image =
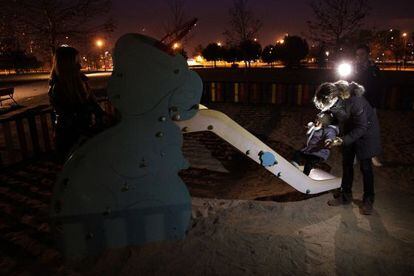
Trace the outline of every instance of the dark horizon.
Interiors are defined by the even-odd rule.
[[[312,18],[312,12],[308,4],[310,0],[289,1],[285,0],[261,0],[248,2],[250,7],[256,17],[262,20],[263,25],[258,35],[259,42],[263,45],[274,43],[286,33],[304,36],[306,37],[308,30],[306,22]],[[140,1],[128,0],[113,0],[112,15],[116,21],[117,27],[111,37],[112,44],[122,35],[129,32],[140,32],[158,38],[163,35],[163,24],[168,11],[165,0],[144,0]],[[197,17],[199,21],[193,32],[192,38],[184,47],[190,55],[198,44],[205,46],[210,42],[225,41],[223,34],[228,18],[228,11],[232,4],[233,0],[187,1],[185,9],[188,17]],[[371,1],[371,11],[365,22],[365,27],[381,29],[393,28],[409,32],[414,32],[414,17],[411,13],[414,9],[414,2],[410,0],[395,1],[391,4],[386,0]]]

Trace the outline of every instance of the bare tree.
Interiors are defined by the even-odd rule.
[[[313,21],[308,21],[308,25],[310,33],[310,38],[319,42],[323,42],[337,50],[341,47],[341,45],[347,38],[349,36],[361,27],[363,21],[368,14],[370,10],[368,3],[368,0],[314,0],[310,3],[314,16]]]
[[[185,0],[165,0],[168,9],[168,13],[166,19],[164,23],[164,30],[166,34],[170,33],[174,31],[180,27],[187,21],[188,21],[188,17],[185,12]]]
[[[11,50],[15,50],[19,49],[18,41],[16,37],[15,30],[12,24],[11,23],[12,21],[8,18],[7,14],[3,14],[0,10],[0,55]]]
[[[13,17],[16,29],[20,34],[30,38],[31,41],[41,44],[43,48],[53,54],[54,51],[58,44],[64,42],[67,37],[72,39],[80,39],[95,33],[105,31],[111,31],[114,25],[111,19],[107,18],[103,19],[101,23],[97,23],[97,18],[106,16],[111,9],[111,0],[43,0],[39,1],[23,0],[16,0],[12,1],[0,0],[0,3],[6,14]]]
[[[229,28],[223,33],[226,37],[228,43],[234,45],[238,44],[244,41],[253,40],[262,26],[262,22],[258,19],[255,18],[253,12],[249,9],[248,4],[248,0],[234,0],[232,8],[229,9]]]

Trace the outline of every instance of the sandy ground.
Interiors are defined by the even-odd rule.
[[[9,181],[0,191],[1,214],[7,214],[7,219],[0,217],[3,222],[10,223],[9,228],[2,226],[0,230],[4,238],[18,244],[24,244],[25,251],[37,253],[30,259],[12,247],[14,255],[0,249],[0,257],[6,256],[5,261],[0,262],[0,271],[16,271],[15,275],[259,275],[414,275],[414,137],[414,112],[379,111],[384,151],[382,168],[375,168],[376,198],[374,215],[364,216],[359,213],[359,205],[362,194],[362,179],[356,164],[353,204],[345,207],[330,207],[325,203],[332,197],[331,193],[310,197],[303,196],[218,138],[204,133],[186,135],[183,150],[192,167],[179,173],[188,186],[193,198],[193,208],[191,224],[187,238],[180,241],[166,241],[119,249],[108,250],[99,256],[79,262],[62,263],[47,234],[49,230],[44,218],[56,168],[43,165],[38,168],[24,167],[27,173],[9,172],[9,179],[1,177],[1,181]],[[265,106],[253,107],[215,104],[210,107],[226,111],[230,116],[287,158],[304,143],[304,125],[313,118],[314,110],[310,108],[285,108]],[[26,194],[43,192],[29,203],[19,199],[11,199],[8,193],[21,191],[15,188],[21,179],[31,182],[39,181],[38,192],[28,188],[21,188]],[[335,149],[325,167],[337,175],[341,175],[341,153]],[[19,226],[11,225],[11,219],[19,220]],[[34,224],[27,230],[20,225]]]

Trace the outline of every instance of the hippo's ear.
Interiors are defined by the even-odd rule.
[[[192,118],[196,113],[198,109],[198,104],[200,103],[202,92],[202,88],[203,86],[202,81],[198,74],[193,71],[189,70],[182,86],[178,87],[173,93],[170,99],[169,109],[171,118],[175,120],[186,120]]]

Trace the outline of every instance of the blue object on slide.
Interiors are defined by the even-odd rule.
[[[259,153],[260,157],[261,165],[267,167],[272,166],[277,164],[277,162],[275,156],[270,152],[263,152]]]

